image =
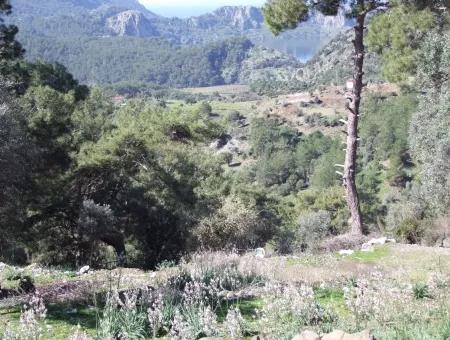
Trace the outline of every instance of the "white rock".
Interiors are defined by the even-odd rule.
[[[341,255],[352,255],[354,252],[354,250],[350,250],[348,249],[346,250],[341,250],[338,252],[340,256]]]
[[[361,247],[361,251],[373,251],[374,249],[373,245],[368,243],[363,243]]]
[[[382,237],[380,238],[374,238],[368,241],[367,243],[371,245],[383,245],[387,242],[387,238],[386,237]]]
[[[442,242],[442,247],[446,248],[450,248],[450,237],[445,238]]]
[[[257,248],[255,251],[255,257],[258,258],[265,258],[265,250],[262,248]]]
[[[385,241],[388,243],[396,243],[397,241],[396,240],[392,238],[389,238]]]
[[[87,266],[83,266],[82,269],[81,267],[77,273],[77,275],[82,275],[88,273],[90,269],[90,266],[86,265]]]
[[[306,330],[300,334],[295,336],[292,340],[320,340],[320,336],[316,333],[314,331]]]
[[[5,263],[1,262],[0,263],[0,271],[1,271],[5,268],[6,268],[7,265]]]
[[[364,252],[372,252],[376,249],[374,247],[370,246],[371,247],[362,248],[361,251]]]

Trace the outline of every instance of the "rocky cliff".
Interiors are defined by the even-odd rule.
[[[227,26],[239,29],[240,30],[256,29],[261,28],[264,21],[261,10],[255,7],[249,6],[224,6],[211,13],[200,16],[187,19],[189,23],[193,26],[205,29],[221,26]]]
[[[144,16],[142,12],[137,11],[133,10],[129,10],[120,13],[111,17],[107,19],[106,24],[109,31],[114,35],[121,36],[125,36],[146,37],[155,36],[157,33],[149,19]]]

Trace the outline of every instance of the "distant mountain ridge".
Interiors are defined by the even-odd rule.
[[[228,6],[222,7],[210,13],[185,19],[161,17],[149,11],[136,0],[48,0],[38,3],[33,0],[12,0],[15,7],[13,18],[16,22],[20,22],[21,29],[35,35],[44,36],[112,36],[159,37],[178,44],[202,44],[237,37],[246,37],[259,46],[274,48],[304,60],[310,57],[321,47],[339,33],[346,29],[350,23],[341,11],[336,17],[325,16],[319,13],[312,15],[310,19],[295,30],[274,37],[265,27],[261,8],[249,6]]]
[[[76,14],[81,11],[89,11],[97,9],[103,6],[120,8],[123,10],[134,10],[139,11],[149,18],[155,18],[159,16],[148,10],[137,0],[46,0],[42,1],[28,0],[11,0],[16,15],[19,12],[21,16],[26,15],[31,16],[35,15],[46,16],[71,15]]]
[[[327,17],[320,14],[313,14],[309,20],[298,28],[274,37],[265,26],[261,8],[249,6],[224,6],[208,14],[187,18],[168,18],[157,15],[148,10],[136,0],[47,0],[38,2],[34,0],[12,0],[14,14],[7,20],[19,26],[19,38],[27,51],[26,56],[31,60],[41,59],[51,62],[59,62],[65,64],[80,80],[95,84],[121,82],[120,75],[131,81],[136,78],[140,81],[147,80],[157,82],[159,78],[146,77],[139,74],[140,70],[148,70],[147,65],[155,55],[150,49],[166,46],[157,39],[174,46],[168,50],[175,52],[198,53],[201,49],[188,50],[198,46],[205,46],[235,39],[249,40],[254,48],[264,48],[264,53],[242,50],[239,54],[235,50],[233,55],[241,55],[239,65],[252,65],[258,64],[245,62],[245,58],[252,56],[254,61],[259,58],[271,60],[268,68],[256,69],[252,66],[247,69],[248,77],[231,77],[238,82],[264,77],[276,77],[287,70],[292,71],[293,61],[289,58],[283,58],[283,54],[294,56],[303,61],[309,59],[322,47],[337,34],[347,29],[349,24],[342,12],[336,17]],[[102,48],[99,54],[111,60],[97,60],[94,50]],[[110,75],[99,70],[103,65],[116,74]],[[183,82],[178,80],[163,82],[181,87]],[[128,74],[123,71],[126,67],[134,70]],[[125,45],[126,38],[132,40]],[[185,83],[196,83],[193,79]],[[231,48],[229,44],[225,44],[227,49]],[[85,56],[89,50],[89,59]]]

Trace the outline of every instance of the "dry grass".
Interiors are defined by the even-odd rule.
[[[315,255],[303,255],[299,257],[275,257],[258,260],[260,267],[265,269],[261,274],[277,281],[289,283],[296,283],[305,282],[311,284],[325,282],[339,281],[362,276],[376,270],[382,272],[385,276],[397,281],[413,283],[426,280],[436,273],[450,273],[450,249],[398,244],[379,246],[374,253],[365,253],[357,252],[355,255],[344,257],[332,253]]]
[[[213,94],[217,92],[222,95],[242,94],[251,91],[249,86],[247,85],[222,85],[220,86],[203,87],[193,88],[185,88],[184,91],[195,94],[207,94],[205,95]]]

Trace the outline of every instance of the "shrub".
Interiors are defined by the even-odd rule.
[[[271,223],[261,217],[254,207],[250,207],[237,197],[227,197],[221,204],[220,208],[212,215],[201,220],[194,233],[202,248],[214,249],[218,250],[223,249],[246,249],[263,245],[266,241],[272,237],[273,232]]]
[[[442,246],[445,239],[450,236],[450,217],[444,217],[433,220],[426,220],[421,223],[424,225],[428,225],[430,226],[424,229],[423,241],[426,245],[433,246]]]
[[[427,209],[427,203],[423,199],[422,193],[420,188],[414,185],[412,188],[403,192],[401,197],[394,199],[397,201],[390,202],[386,202],[388,209],[386,219],[386,223],[388,228],[395,233],[395,230],[406,220],[415,220],[419,221],[423,218]]]
[[[415,298],[416,299],[420,300],[421,299],[428,298],[432,298],[428,285],[423,283],[416,283],[413,287],[413,294]]]
[[[318,250],[321,241],[325,238],[330,235],[331,225],[331,219],[330,214],[326,211],[320,210],[316,212],[309,212],[305,214],[300,216],[298,224],[298,229],[296,235],[296,241],[297,245],[296,249],[302,251],[308,250],[313,251]]]
[[[424,229],[420,220],[409,218],[402,221],[399,226],[395,229],[395,233],[397,237],[404,241],[409,243],[414,244],[420,243],[424,234]]]
[[[344,235],[339,235],[325,240],[321,245],[324,250],[334,252],[343,249],[355,249],[360,247],[367,239],[363,236],[356,235],[350,234],[342,234]]]
[[[230,111],[225,117],[226,121],[230,123],[232,123],[244,118],[240,112],[235,110],[234,111]]]
[[[106,302],[103,312],[99,321],[98,320],[97,337],[100,339],[127,338],[125,339],[142,339],[146,337],[147,333],[146,328],[147,314],[142,301],[139,301],[139,292],[133,291],[120,294],[117,292],[111,292],[107,295]]]
[[[207,102],[202,102],[199,107],[198,109],[199,113],[204,115],[208,116],[212,114],[212,106]]]
[[[327,326],[333,322],[335,316],[323,308],[315,299],[313,289],[308,286],[295,287],[293,286],[282,287],[275,285],[266,287],[266,290],[272,293],[267,298],[267,303],[263,308],[260,320],[260,328],[263,332],[271,334],[275,339],[292,339],[298,331],[306,326],[313,326],[323,328],[327,328]]]

